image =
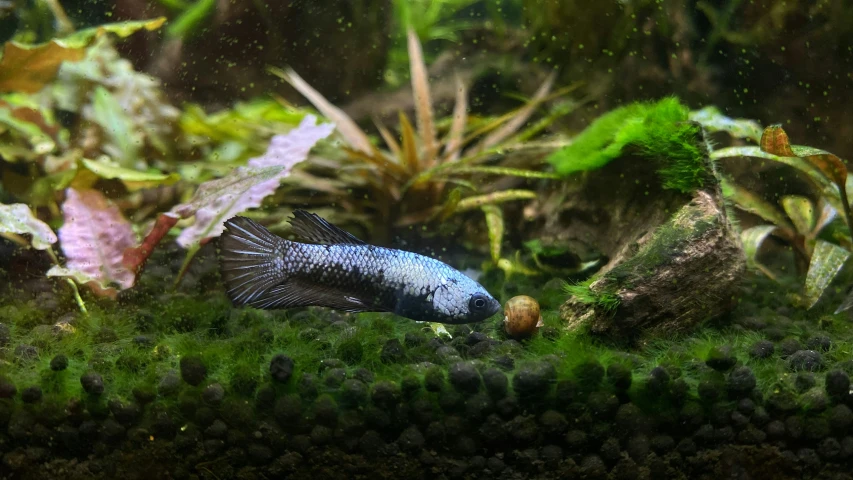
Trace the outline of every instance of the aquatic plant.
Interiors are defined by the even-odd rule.
[[[382,238],[382,226],[404,227],[450,217],[454,214],[481,209],[487,221],[492,257],[495,262],[500,260],[500,246],[503,236],[503,214],[497,205],[504,202],[536,198],[536,192],[526,189],[488,190],[493,183],[482,185],[475,180],[483,176],[513,176],[530,179],[553,179],[556,175],[538,170],[483,164],[500,162],[503,158],[502,152],[511,148],[518,158],[527,147],[513,143],[513,138],[528,139],[548,125],[540,122],[522,132],[518,132],[539,105],[548,99],[553,81],[553,75],[546,80],[526,105],[496,119],[489,121],[469,132],[466,87],[458,82],[453,118],[445,139],[439,141],[430,94],[429,83],[419,41],[411,28],[408,33],[408,46],[417,119],[417,135],[410,120],[404,113],[400,114],[401,143],[380,123],[377,128],[388,149],[381,150],[373,145],[368,135],[343,112],[329,102],[292,70],[270,69],[305,96],[318,110],[335,123],[346,145],[342,150],[346,157],[339,170],[355,170],[355,176],[338,175],[338,180],[351,184],[348,190],[367,188],[364,198],[352,197],[341,203],[356,212],[377,211],[373,234]],[[550,95],[555,96],[567,93],[570,87]],[[333,198],[326,204],[340,201]]]
[[[805,272],[803,305],[807,308],[813,307],[850,257],[853,224],[848,193],[850,187],[846,166],[836,155],[815,148],[792,145],[781,126],[770,126],[763,130],[758,147],[747,146],[722,148],[713,152],[712,156],[718,159],[736,157],[754,158],[771,160],[794,168],[805,174],[818,196],[817,202],[801,196],[788,195],[781,198],[781,209],[728,180],[724,186],[726,194],[741,208],[757,215],[772,224],[752,227],[745,230],[741,234],[748,259],[753,266],[772,278],[776,278],[774,274],[758,263],[756,258],[762,243],[772,234],[792,245],[796,262]],[[839,210],[844,227],[842,231],[837,230],[832,238],[820,238],[823,231],[836,220]],[[835,312],[839,312],[852,306],[849,298]]]
[[[671,97],[654,102],[636,103],[618,108],[603,115],[593,122],[567,146],[551,154],[546,161],[553,164],[557,173],[566,176],[574,173],[598,169],[629,151],[635,151],[639,156],[654,162],[663,188],[689,193],[703,186],[709,173],[695,141],[699,126],[688,122],[690,110],[675,98]]]

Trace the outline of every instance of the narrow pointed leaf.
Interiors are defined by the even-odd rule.
[[[512,135],[525,123],[535,110],[548,94],[556,78],[556,73],[551,73],[527,104],[523,107],[508,121],[499,128],[488,135],[475,148],[474,152],[479,152],[498,144]]]
[[[555,173],[507,167],[479,166],[450,166],[435,176],[451,176],[461,174],[483,174],[520,177],[524,178],[539,179],[558,179],[563,178]]]
[[[843,248],[831,243],[821,240],[817,240],[811,259],[805,282],[805,304],[806,308],[811,308],[817,303],[823,293],[844,265],[844,264],[850,256],[850,252]]]
[[[0,233],[19,234],[25,234],[31,237],[30,243],[35,248],[39,250],[49,249],[52,244],[57,242],[57,237],[48,225],[37,218],[35,216],[28,206],[24,204],[0,204]]]
[[[507,190],[475,196],[465,198],[458,203],[457,211],[467,211],[482,207],[486,205],[493,205],[512,201],[533,199],[537,198],[537,193],[529,190]]]
[[[424,167],[428,168],[435,164],[438,151],[432,108],[432,102],[426,65],[424,61],[420,42],[414,30],[408,28],[407,39],[412,85],[419,133],[424,147]]]
[[[271,72],[286,81],[305,97],[326,117],[333,122],[345,140],[354,148],[368,154],[373,154],[375,150],[368,137],[349,116],[330,102],[319,92],[312,87],[292,69],[282,70],[270,67]]]
[[[378,131],[394,157],[399,160],[403,158],[401,148],[399,144],[391,133],[379,119],[374,118],[374,123],[376,126]]]
[[[781,203],[787,215],[791,220],[798,233],[805,235],[809,234],[812,230],[815,224],[816,218],[816,213],[813,205],[810,199],[800,196],[791,195],[785,196],[781,199]]]
[[[492,261],[496,263],[501,259],[501,246],[504,234],[504,221],[502,211],[500,208],[494,205],[485,205],[480,209],[484,212],[488,230],[490,250]]]
[[[460,155],[462,147],[465,129],[467,122],[467,110],[468,106],[467,95],[467,89],[460,77],[456,74],[455,81],[457,91],[452,122],[446,147],[444,154],[446,155],[448,161],[454,161],[458,159]]]
[[[401,131],[402,139],[402,150],[404,163],[412,173],[419,172],[420,163],[418,157],[416,142],[416,137],[412,126],[406,115],[401,111],[399,115]]]

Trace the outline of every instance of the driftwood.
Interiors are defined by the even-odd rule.
[[[707,174],[702,187],[689,195],[662,189],[649,160],[630,156],[618,159],[574,182],[570,192],[562,192],[562,203],[557,214],[544,224],[541,237],[552,243],[574,246],[577,251],[594,250],[606,257],[606,264],[595,276],[586,289],[582,288],[561,307],[561,315],[569,329],[585,328],[592,333],[627,339],[685,331],[732,308],[738,281],[745,269],[745,260],[739,238],[730,221],[713,167],[706,154]],[[704,138],[697,138],[706,153]]]

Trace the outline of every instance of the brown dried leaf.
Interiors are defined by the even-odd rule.
[[[412,85],[418,124],[419,133],[424,145],[424,168],[429,168],[436,163],[438,151],[436,137],[427,69],[423,56],[421,45],[415,32],[409,27],[408,34],[408,48]]]
[[[44,85],[54,79],[62,62],[67,61],[78,61],[82,59],[85,53],[83,49],[68,48],[54,41],[42,45],[30,46],[9,42],[5,44],[3,56],[0,62],[0,92],[10,92],[35,93],[42,89]]]
[[[376,154],[376,150],[370,142],[369,138],[347,114],[327,100],[323,95],[312,87],[292,69],[282,70],[275,68],[270,68],[270,72],[286,81],[305,97],[325,116],[335,124],[338,130],[347,142],[354,148],[370,155]]]
[[[455,78],[457,92],[449,138],[445,149],[446,161],[454,161],[458,159],[462,148],[464,132],[467,122],[467,110],[468,106],[467,95],[467,89],[460,76],[456,75]]]

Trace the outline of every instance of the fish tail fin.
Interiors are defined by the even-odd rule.
[[[286,280],[287,274],[283,261],[290,242],[275,235],[258,223],[248,218],[237,216],[225,221],[225,230],[219,239],[220,255],[220,272],[225,284],[227,293],[233,304],[240,305],[250,304],[272,287]]]

